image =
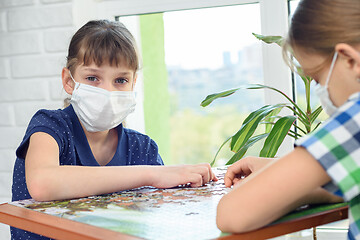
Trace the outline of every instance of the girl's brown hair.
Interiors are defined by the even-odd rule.
[[[136,72],[139,67],[139,61],[135,42],[134,38],[127,28],[122,23],[105,20],[94,20],[87,23],[76,32],[72,38],[69,46],[66,66],[70,71],[75,72],[75,67],[81,64],[88,65],[93,62],[100,67],[103,63],[107,63],[118,66],[118,65],[123,64]]]
[[[310,53],[314,53],[322,55],[329,59],[323,64],[328,64],[331,60],[332,56],[334,53],[336,44],[341,43],[346,43],[352,45],[360,44],[360,0],[301,0],[292,18],[287,38],[285,39],[283,47],[283,52],[285,56],[288,56],[289,50],[294,47],[300,47]]]

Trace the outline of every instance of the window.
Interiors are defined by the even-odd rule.
[[[125,23],[130,30],[135,36],[143,54],[144,64],[138,77],[137,88],[138,104],[134,114],[129,116],[128,126],[135,129],[148,134],[158,143],[161,154],[167,164],[183,162],[192,162],[185,154],[190,145],[197,152],[187,153],[200,162],[210,162],[222,141],[240,127],[243,117],[236,117],[237,111],[241,111],[243,115],[256,108],[256,104],[261,105],[265,103],[272,104],[285,100],[281,97],[269,91],[262,92],[258,90],[246,90],[239,92],[232,96],[217,101],[209,107],[205,108],[199,107],[200,101],[209,94],[227,89],[249,81],[267,84],[281,89],[290,96],[292,92],[290,72],[282,60],[281,49],[277,46],[262,44],[252,36],[251,32],[260,33],[266,35],[284,35],[287,30],[288,8],[287,1],[279,0],[225,0],[221,1],[211,0],[206,1],[190,0],[168,0],[140,1],[125,0],[119,1],[108,0],[92,3],[91,9],[97,9],[95,17],[92,13],[91,18],[115,18]],[[182,74],[188,74],[181,80],[183,85],[187,79],[198,91],[174,85],[180,82],[173,80],[179,72],[179,64],[171,60],[169,45],[168,25],[175,16],[182,13],[201,12],[230,10],[234,8],[237,12],[238,22],[226,22],[218,28],[218,32],[229,31],[234,36],[239,33],[245,34],[238,41],[239,49],[233,48],[230,42],[234,37],[221,39],[226,43],[215,43],[210,52],[201,54],[202,45],[197,49],[200,56],[213,56],[217,51],[216,63],[191,69],[188,64],[182,64]],[[180,128],[179,124],[185,124],[187,129],[189,124],[174,117],[178,110],[193,117],[193,123],[198,122],[197,130],[205,125],[203,119],[206,115],[213,117],[211,130],[205,130],[206,134],[198,138],[202,145],[211,146],[212,150],[207,150],[207,156],[201,157],[200,148],[189,142],[184,137],[190,137],[180,130],[178,137],[171,137],[173,125]],[[219,90],[215,87],[216,83],[212,82],[206,85],[206,89],[201,87],[204,83],[191,80],[199,76],[214,79],[221,79],[222,86]],[[179,146],[174,149],[181,152],[186,156],[180,158],[172,157],[170,139],[187,147],[181,151]],[[222,127],[218,121],[231,116],[237,120],[237,124],[233,126],[229,123]],[[207,35],[199,28],[196,34],[181,36],[190,39],[197,40],[198,36]],[[213,12],[212,25],[216,26],[223,19]],[[223,128],[224,135],[215,137],[208,133],[213,132],[218,128]],[[235,78],[238,82],[231,82],[227,80],[231,74],[241,74],[241,78]],[[204,141],[213,140],[218,137],[220,142],[213,145]],[[251,54],[254,60],[244,61],[240,59],[247,59],[249,54],[255,50],[256,54]],[[191,26],[203,20],[199,17],[189,24]],[[293,147],[290,140],[285,149],[285,153]],[[256,14],[246,16],[250,9],[256,9]],[[249,94],[256,99],[240,98],[245,94]],[[225,65],[239,68],[236,70],[228,70]],[[184,42],[178,49],[185,53]],[[193,53],[187,60],[197,59]],[[242,42],[246,38],[254,42],[250,43]],[[239,103],[229,110],[229,104]],[[257,23],[257,27],[251,28],[250,23]],[[151,69],[157,69],[160,71],[151,73]],[[228,49],[221,49],[222,45],[228,46]],[[186,25],[186,19],[182,18],[182,23]],[[179,32],[186,28],[179,26]],[[157,100],[149,99],[153,95]],[[197,60],[200,64],[206,61]],[[225,130],[232,127],[236,130]],[[83,16],[75,16],[81,20]],[[254,70],[260,66],[259,72]],[[80,11],[86,16],[87,12]],[[252,69],[245,72],[245,68]],[[227,106],[220,109],[220,105]],[[220,110],[225,112],[216,114]],[[160,40],[157,36],[163,36]],[[230,14],[228,19],[234,15]],[[228,156],[219,156],[225,158]]]
[[[238,130],[245,116],[251,111],[264,104],[263,92],[254,93],[248,90],[243,90],[229,97],[218,100],[206,108],[199,107],[200,103],[207,95],[238,87],[250,83],[263,83],[261,45],[250,33],[255,32],[260,32],[260,13],[259,4],[241,5],[164,13],[165,53],[169,82],[169,90],[171,102],[170,126],[171,158],[174,163],[187,163],[210,162],[221,144],[230,136]],[[224,161],[218,161],[219,164],[224,164],[226,160],[230,158],[232,154],[225,148],[218,157]]]
[[[264,105],[264,93],[260,90],[242,90],[229,97],[218,100],[204,109],[200,105],[201,101],[210,94],[234,88],[251,83],[263,83],[261,43],[251,33],[261,33],[260,18],[260,4],[241,5],[167,12],[159,14],[140,15],[140,22],[146,18],[146,23],[140,23],[141,28],[151,28],[150,34],[146,29],[141,29],[141,45],[144,62],[143,70],[145,89],[145,118],[157,118],[150,122],[145,119],[145,131],[160,145],[160,150],[166,164],[176,164],[206,162],[211,162],[217,150],[223,142],[240,128],[242,122],[249,112]],[[164,65],[156,65],[165,68],[166,74],[150,71],[147,58],[148,52],[152,52],[155,48],[159,48],[158,52],[151,56],[151,60],[159,62],[164,61]],[[146,100],[161,97],[164,101],[158,103],[158,112],[152,108],[146,115]],[[233,154],[225,148],[219,155],[219,164],[224,164]],[[154,30],[159,36],[162,32],[154,29],[163,28],[163,45],[161,39],[154,39]],[[167,84],[165,92],[157,92],[158,88],[164,89],[162,83]],[[126,17],[120,17],[120,21],[126,21]],[[249,154],[256,155],[255,149]],[[160,124],[157,128],[151,124]],[[162,115],[161,120],[155,116]],[[163,133],[159,135],[159,127]],[[163,50],[165,55],[159,53]],[[165,81],[159,78],[166,78]]]
[[[297,103],[305,108],[305,88],[303,82],[299,76],[294,74],[295,79],[294,86],[296,94],[295,93]],[[310,93],[311,105],[312,109],[314,109],[320,106],[320,102],[314,91],[316,82],[314,81],[311,82]],[[292,16],[296,9],[300,1],[301,0],[290,0],[289,3],[290,17]],[[319,116],[317,120],[318,121],[323,121],[328,118],[328,115],[323,111]]]

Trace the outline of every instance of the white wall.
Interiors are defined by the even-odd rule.
[[[114,20],[112,15],[96,9],[98,1],[78,0],[0,0],[0,136],[0,203],[11,201],[11,190],[13,165],[16,158],[15,151],[22,139],[29,121],[36,111],[41,108],[52,109],[62,108],[66,94],[62,88],[61,79],[61,70],[65,66],[68,45],[72,36],[76,30],[89,20],[103,18]],[[127,125],[143,133],[144,127],[143,115],[141,100],[142,96],[141,74],[139,74],[137,88],[139,92],[138,97],[141,101],[132,117],[133,124]],[[0,223],[0,240],[10,239],[9,227]],[[138,32],[131,31],[138,36]]]
[[[24,135],[26,127],[32,115],[40,108],[56,109],[62,107],[62,100],[64,96],[61,85],[61,70],[65,63],[67,46],[74,29],[73,25],[72,2],[68,0],[0,0],[0,128],[0,202],[6,202],[11,200],[12,169],[15,158],[15,151]],[[8,226],[0,225],[0,239],[10,239]]]

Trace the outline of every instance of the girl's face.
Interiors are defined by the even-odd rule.
[[[358,51],[354,48],[346,44],[338,44],[335,49],[339,53],[328,83],[328,89],[329,95],[334,105],[338,107],[344,104],[353,93],[360,91],[360,84],[358,80],[360,77],[360,56]],[[330,67],[330,63],[326,57],[322,55],[314,53],[310,53],[299,46],[294,49],[294,56],[300,64],[305,75],[312,77],[318,84],[325,85],[326,79],[329,73]],[[323,65],[326,60],[329,63],[320,68],[318,67]]]
[[[136,81],[136,75],[134,71],[125,66],[110,66],[109,64],[105,63],[98,67],[95,63],[90,63],[92,64],[86,66],[82,64],[77,67],[74,73],[72,71],[71,73],[75,81],[81,83],[90,85],[104,89],[110,91],[132,91]]]

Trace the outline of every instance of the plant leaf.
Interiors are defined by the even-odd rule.
[[[241,127],[236,134],[232,137],[231,144],[231,150],[235,152],[237,152],[246,144],[249,139],[253,134],[261,121],[270,113],[274,110],[278,108],[283,108],[285,104],[278,104],[276,105],[267,105],[259,109],[252,112],[244,121]]]
[[[321,112],[322,112],[323,109],[322,106],[319,106],[318,108],[311,113],[310,118],[310,122],[313,123]]]
[[[218,150],[214,157],[213,161],[210,163],[210,164],[212,168],[216,160],[216,158],[222,148],[232,137],[233,136],[230,137],[224,141]]]
[[[244,156],[248,149],[250,147],[257,142],[266,137],[270,134],[266,133],[265,133],[253,137],[249,139],[245,145],[237,152],[231,157],[231,159],[224,165],[228,165],[232,164],[240,159]]]
[[[297,111],[297,109],[290,106],[286,106],[288,109],[294,113],[294,115],[298,116],[299,120],[306,126],[309,125],[309,121],[308,121],[307,117],[305,117],[300,113]]]
[[[273,90],[279,93],[285,97],[296,109],[297,111],[297,115],[300,117],[306,118],[306,115],[300,107],[289,97],[284,93],[276,88],[265,85],[259,84],[251,84],[246,88],[249,89],[263,89],[265,88]]]
[[[295,116],[287,116],[280,118],[275,124],[272,129],[265,141],[264,145],[261,151],[259,156],[262,157],[274,157],[283,141],[290,129],[296,118]]]
[[[269,133],[272,127],[274,122],[277,120],[277,116],[280,112],[282,109],[283,108],[279,108],[274,110],[269,114],[267,114],[269,115],[265,117],[263,122],[265,125],[265,132],[268,133]]]
[[[254,33],[252,33],[256,38],[268,44],[275,43],[280,46],[282,46],[284,39],[282,36],[266,36]]]
[[[314,131],[320,126],[322,122],[321,122],[317,123],[317,124],[312,131]]]
[[[288,135],[294,137],[292,138],[297,139],[302,137],[302,135],[293,130],[290,129],[288,133]]]
[[[299,74],[300,77],[303,81],[305,87],[305,91],[307,107],[307,111],[309,112],[311,111],[310,106],[310,86],[312,79],[312,78],[307,76],[301,75]]]
[[[234,93],[241,88],[235,88],[237,89],[233,89],[225,91],[222,92],[209,95],[202,101],[200,105],[203,107],[205,107],[212,103],[215,99],[219,98],[226,97],[233,94]]]

